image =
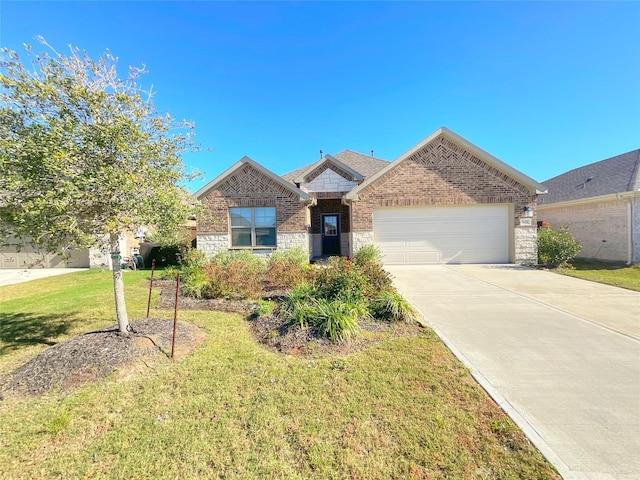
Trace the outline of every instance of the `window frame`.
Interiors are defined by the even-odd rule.
[[[276,207],[228,207],[230,235],[230,245],[232,249],[277,249],[277,226]],[[256,209],[268,209],[272,211],[273,217],[273,226],[260,225],[256,223]],[[234,230],[246,229],[250,229],[250,239],[251,245],[234,245]],[[273,235],[274,243],[270,245],[258,245],[257,242],[258,235],[256,235],[256,230],[263,230],[266,229],[273,230]],[[233,225],[232,216],[233,210],[250,210],[250,218],[244,215],[241,217],[250,222],[250,225]]]

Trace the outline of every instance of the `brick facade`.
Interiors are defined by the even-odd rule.
[[[519,225],[520,219],[524,217],[524,206],[535,209],[535,196],[530,193],[528,188],[443,137],[435,140],[388,172],[360,193],[359,200],[353,202],[353,231],[373,231],[373,207],[447,205],[514,204],[514,227]],[[535,217],[531,221],[535,226]]]
[[[600,202],[586,203],[578,205],[566,206],[552,204],[539,207],[539,219],[548,222],[552,228],[556,229],[565,224],[574,237],[581,243],[582,247],[579,257],[616,261],[628,261],[628,232],[629,227],[628,202],[619,200],[611,200]]]
[[[245,165],[208,194],[201,199],[203,210],[202,217],[198,224],[198,234],[229,234],[229,207],[276,207],[276,225],[277,233],[298,233],[307,231],[307,208],[293,192],[272,180],[250,165]]]

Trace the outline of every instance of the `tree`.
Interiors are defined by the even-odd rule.
[[[15,51],[4,48],[0,52],[0,241],[6,245],[10,238],[18,238],[45,253],[65,253],[70,247],[85,248],[97,245],[101,238],[108,238],[112,257],[118,257],[118,236],[139,226],[167,232],[182,227],[194,204],[190,196],[180,185],[189,178],[180,155],[195,148],[192,141],[193,125],[186,122],[177,122],[169,115],[158,112],[153,103],[151,90],[143,90],[137,82],[146,69],[131,67],[125,80],[118,77],[117,60],[109,51],[93,61],[86,52],[72,47],[68,56],[60,55],[40,36],[39,42],[47,48],[43,53],[35,54],[30,45],[24,45],[29,62],[25,65]],[[129,330],[120,263],[117,258],[113,262],[114,297],[119,330],[124,333]]]

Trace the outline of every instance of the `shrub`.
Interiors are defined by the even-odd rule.
[[[416,319],[417,313],[412,305],[401,295],[396,291],[388,291],[380,294],[370,305],[369,311],[373,317],[380,320],[397,321],[412,321]]]
[[[566,226],[561,227],[556,231],[550,227],[546,226],[538,229],[538,235],[537,239],[538,247],[538,255],[539,263],[554,267],[564,266],[573,260],[579,253],[581,249],[581,245],[571,234]]]
[[[325,299],[314,301],[315,318],[313,324],[318,330],[320,334],[334,340],[348,340],[359,331],[358,320],[359,316],[366,313],[366,310],[356,304],[349,303],[341,301],[332,301]]]
[[[192,268],[187,276],[185,276],[181,286],[183,295],[196,298],[201,298],[206,295],[207,288],[209,287],[209,281],[205,272],[201,269]]]
[[[184,251],[180,260],[180,266],[188,268],[190,267],[201,268],[205,266],[208,262],[206,252],[193,248],[189,248]]]
[[[162,270],[160,274],[160,279],[169,280],[175,280],[177,277],[179,271],[180,273],[180,269],[176,266],[169,266]]]
[[[313,286],[317,291],[319,298],[330,300],[340,300],[350,303],[358,304],[364,302],[367,298],[368,294],[367,285],[367,277],[348,259],[344,257],[330,257],[328,267],[317,270],[313,282]]]
[[[372,245],[366,245],[354,253],[353,260],[356,265],[361,266],[369,264],[374,264],[380,266],[382,265],[382,254],[380,250],[376,247]]]
[[[276,303],[272,301],[261,299],[257,299],[257,306],[255,312],[256,316],[262,316],[271,314],[275,308]]]
[[[207,292],[207,297],[223,297],[256,298],[263,294],[262,279],[266,269],[266,264],[265,260],[246,250],[228,251],[217,253],[210,263],[205,266],[204,270],[210,283]]]
[[[270,256],[265,277],[268,283],[273,286],[287,288],[307,281],[309,276],[310,267],[307,255],[299,246],[285,251],[276,251]]]
[[[280,312],[292,323],[303,327],[309,325],[315,316],[315,297],[318,293],[308,284],[299,284],[292,289],[290,293],[284,301],[280,308]]]

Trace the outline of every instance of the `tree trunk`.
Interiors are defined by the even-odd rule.
[[[122,274],[120,258],[113,258],[116,254],[112,252],[119,252],[119,240],[118,235],[112,233],[110,236],[110,245],[112,254],[112,267],[114,286],[114,291],[116,314],[119,331],[122,333],[128,333],[129,329],[129,324],[124,293],[124,286]]]

